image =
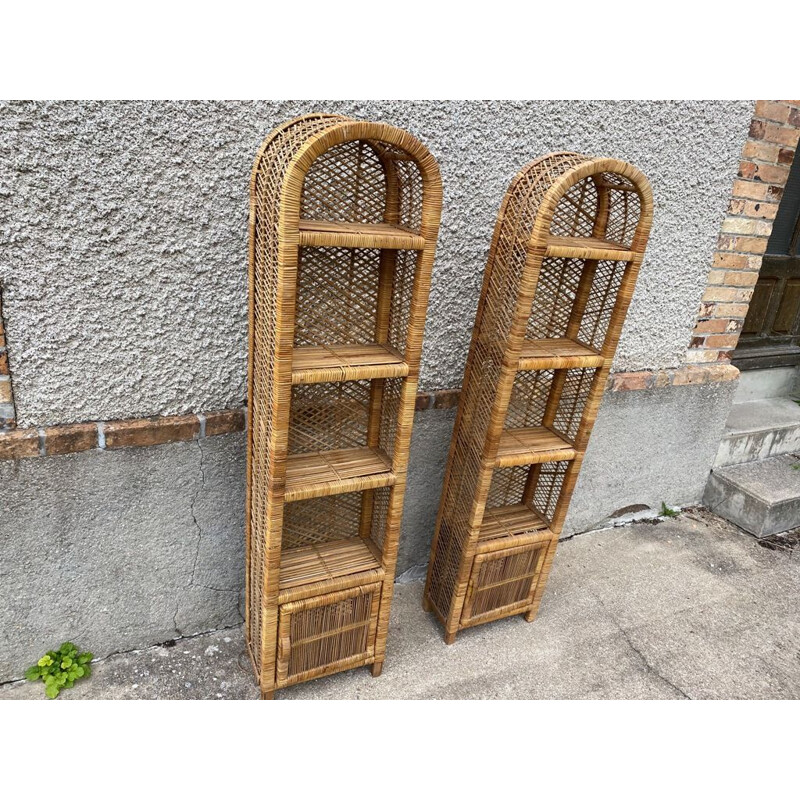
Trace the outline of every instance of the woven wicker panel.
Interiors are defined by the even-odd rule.
[[[556,372],[552,370],[520,371],[515,377],[506,417],[505,427],[510,428],[542,427]],[[560,393],[553,420],[548,427],[569,441],[574,442],[592,384],[596,369],[571,369],[557,371],[564,377],[560,384]]]
[[[632,244],[635,231],[641,215],[641,201],[631,182],[623,176],[613,173],[604,173],[602,177],[603,182],[609,187],[620,187],[609,191],[609,215],[606,230],[606,239],[628,246]]]
[[[297,611],[291,614],[290,629],[290,650],[288,674],[290,678],[360,655],[367,657],[370,649],[370,622],[377,598],[374,592],[367,592],[329,604]]]
[[[579,182],[566,192],[560,201],[554,213],[550,230],[553,235],[571,237],[589,237],[593,235],[597,213],[598,199],[597,189],[593,179],[589,177]]]
[[[401,226],[414,231],[419,231],[421,223],[423,190],[422,178],[419,168],[415,162],[406,159],[393,162],[399,186],[398,215],[397,222]]]
[[[333,147],[318,158],[307,173],[303,188],[301,218],[308,219],[370,223],[383,223],[386,207],[386,177],[383,165],[374,147],[368,141],[352,141]]]
[[[583,261],[577,259],[555,258],[545,258],[542,263],[526,334],[526,339],[555,338],[565,337],[581,276],[583,272]]]
[[[402,379],[385,379],[378,381],[367,380],[297,385],[292,387],[288,454],[305,453],[371,446],[378,446],[391,456],[393,452]],[[382,388],[382,398],[378,410],[380,414],[379,435],[376,443],[372,444],[368,441],[368,427],[370,416],[372,390],[378,382]]]
[[[295,346],[331,344],[365,344],[375,340],[380,251],[372,249],[338,248],[301,248],[298,269],[295,332],[294,339]]]
[[[531,596],[539,559],[544,555],[544,547],[539,546],[528,549],[517,549],[506,555],[503,551],[483,558],[475,564],[475,573],[471,580],[472,585],[471,596],[467,598],[467,604],[470,608],[467,619],[471,619],[505,607],[521,603]]]
[[[586,404],[589,398],[593,380],[596,373],[596,369],[572,369],[563,371],[564,377],[558,404],[550,428],[567,440],[574,442],[576,438]]]
[[[549,524],[552,522],[569,462],[549,462],[531,466],[519,466],[494,470],[485,508],[497,508],[524,503],[526,486],[530,483],[532,487],[532,496],[527,505]]]
[[[298,287],[294,341],[295,346],[332,344],[367,344],[376,341],[378,292],[381,251],[372,249],[339,248],[325,247],[321,248],[301,248],[298,269]],[[396,252],[389,313],[387,342],[401,353],[405,353],[412,295],[418,257],[418,252],[402,250]]]
[[[553,381],[554,371],[549,370],[523,371],[516,374],[506,417],[505,428],[541,427]]]
[[[282,539],[282,551],[310,545],[355,538],[366,532],[380,551],[383,547],[386,521],[389,505],[390,487],[385,487],[363,492],[349,492],[290,503],[286,507]]]
[[[548,524],[552,523],[568,466],[568,462],[549,462],[532,467],[534,486],[531,506]]]
[[[529,472],[531,468],[527,466],[517,466],[494,470],[486,503],[486,508],[496,508],[521,503]]]
[[[251,230],[252,266],[251,300],[252,337],[259,345],[251,354],[250,416],[260,423],[251,427],[249,466],[251,481],[249,520],[249,604],[249,641],[253,658],[260,669],[262,587],[260,578],[264,573],[266,551],[265,525],[271,511],[267,488],[274,466],[269,445],[274,436],[272,426],[276,392],[274,365],[276,352],[276,332],[278,324],[277,301],[281,280],[279,261],[279,223],[281,192],[285,173],[293,157],[308,138],[327,129],[335,118],[330,115],[319,115],[298,120],[282,129],[267,145],[254,176],[251,201],[254,205],[253,226]]]
[[[388,343],[401,353],[405,353],[407,340],[412,296],[419,254],[413,251],[401,250],[395,255],[395,264],[392,288],[392,297],[388,325]]]
[[[596,350],[602,350],[604,346],[609,329],[612,316],[622,282],[627,266],[625,262],[607,261],[601,261],[597,264],[588,300],[582,317],[576,340]]]
[[[369,415],[370,381],[365,381],[344,382],[301,385],[292,387],[290,424],[289,429],[289,454],[362,447],[367,445],[367,427]]]
[[[369,537],[379,550],[383,550],[386,532],[386,524],[391,498],[391,488],[385,487],[364,493],[363,503],[369,514]]]
[[[352,538],[359,535],[362,506],[361,493],[344,493],[290,503],[286,506],[282,539],[282,549],[286,550],[313,544],[318,544]]]

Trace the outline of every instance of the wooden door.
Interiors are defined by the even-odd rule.
[[[800,251],[800,159],[796,159],[791,171],[778,212],[737,347],[733,356],[733,363],[741,369],[763,368],[800,365]]]

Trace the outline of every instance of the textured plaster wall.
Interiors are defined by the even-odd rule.
[[[26,425],[175,413],[239,406],[245,397],[246,329],[246,233],[248,176],[259,141],[278,123],[299,114],[320,109],[387,121],[411,130],[427,144],[441,164],[445,192],[444,213],[424,349],[422,388],[447,388],[459,386],[482,274],[498,205],[513,174],[531,159],[552,150],[569,149],[632,160],[651,179],[655,198],[654,231],[615,363],[618,371],[677,366],[687,345],[752,111],[751,102],[317,102],[111,103],[0,103],[0,276],[19,425]]]
[[[100,656],[150,645],[183,635],[240,624],[243,607],[244,442],[242,434],[191,442],[115,451],[91,451],[70,455],[0,462],[0,681],[17,677],[46,650],[69,638]]]

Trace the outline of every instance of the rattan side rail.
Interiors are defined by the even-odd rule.
[[[593,158],[573,153],[554,153],[530,163],[514,178],[503,202],[493,236],[450,451],[423,602],[444,624],[446,643],[453,643],[458,630],[519,613],[532,622],[537,612],[645,250],[652,219],[652,194],[646,178],[634,166],[615,159]]]
[[[246,530],[246,639],[263,698],[271,698],[277,688],[366,664],[379,676],[384,658],[425,316],[441,208],[441,184],[437,164],[425,147],[410,134],[388,125],[316,113],[285,123],[265,140],[257,155],[251,181],[249,285],[250,331]]]

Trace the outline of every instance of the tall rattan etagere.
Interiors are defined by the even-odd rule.
[[[441,207],[441,183],[436,161],[417,139],[393,126],[316,113],[290,121],[274,130],[259,150],[252,173],[250,225],[250,335],[246,539],[246,639],[263,698],[271,698],[276,689],[356,666],[372,665],[373,676],[380,674],[384,658],[424,325]]]
[[[535,618],[645,250],[652,219],[652,194],[644,174],[624,161],[557,152],[530,163],[514,178],[503,202],[494,233],[468,359],[431,554],[424,603],[444,623],[446,643],[452,643],[460,629],[521,613],[528,622]]]

